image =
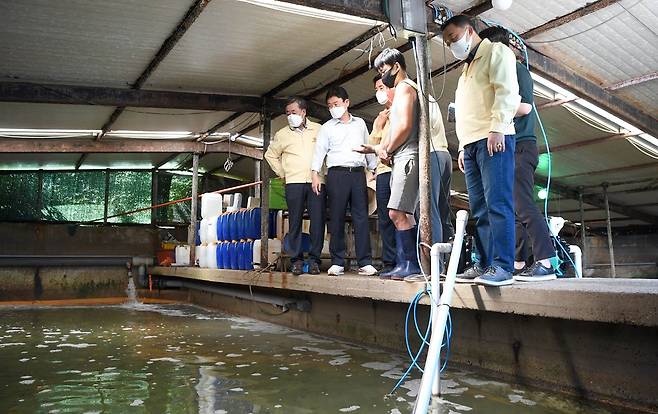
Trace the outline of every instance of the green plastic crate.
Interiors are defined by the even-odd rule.
[[[269,194],[269,208],[279,210],[287,210],[287,205],[285,197],[285,185],[282,179],[278,178],[274,179],[270,179]]]

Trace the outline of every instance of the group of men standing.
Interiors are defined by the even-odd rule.
[[[356,257],[361,275],[377,275],[386,279],[415,281],[421,272],[418,261],[418,230],[415,217],[419,202],[419,153],[420,101],[427,93],[408,77],[404,55],[395,49],[384,49],[373,63],[378,72],[373,81],[377,102],[385,107],[375,120],[370,135],[364,121],[349,112],[350,102],[344,87],[333,87],[327,92],[326,102],[332,118],[321,126],[307,119],[307,102],[299,97],[291,98],[286,107],[288,125],[277,132],[265,155],[274,173],[285,179],[290,228],[289,233],[293,275],[303,274],[304,262],[301,238],[302,219],[305,210],[309,213],[311,243],[309,273],[318,275],[327,212],[329,221],[331,265],[327,274],[337,276],[345,272],[345,221],[348,207],[354,230]],[[499,286],[518,280],[530,281],[556,278],[549,260],[554,254],[546,223],[533,201],[533,177],[537,159],[532,100],[532,80],[527,69],[516,61],[514,53],[507,45],[508,32],[501,28],[489,28],[478,35],[468,17],[459,15],[445,22],[442,28],[444,41],[456,58],[465,62],[455,95],[456,111],[456,131],[459,141],[458,166],[465,173],[479,261],[459,276],[457,281]],[[449,203],[452,162],[438,105],[430,95],[430,104],[432,227],[432,242],[447,242],[453,235]],[[368,218],[367,180],[376,180],[377,207],[384,268],[378,271],[372,264]],[[528,235],[535,261],[528,267]]]

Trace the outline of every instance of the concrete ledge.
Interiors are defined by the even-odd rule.
[[[457,285],[452,306],[458,308],[524,315],[653,327],[658,326],[658,279],[610,279],[586,278],[582,279],[564,279],[548,282],[525,284],[520,283],[500,288],[489,288],[466,284]],[[228,270],[203,269],[188,267],[154,267],[150,269],[152,275],[169,276],[209,282],[334,295],[402,303],[408,303],[422,287],[424,283],[408,283],[348,274],[340,277],[329,277],[325,274],[316,276],[306,275],[294,276],[289,273],[264,273]]]

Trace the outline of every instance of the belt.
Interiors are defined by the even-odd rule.
[[[352,167],[336,166],[334,167],[330,167],[329,170],[345,171],[350,172],[364,172],[364,166]]]

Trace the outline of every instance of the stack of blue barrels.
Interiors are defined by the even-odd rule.
[[[217,268],[221,269],[244,270],[253,270],[253,241],[261,238],[261,208],[253,208],[251,209],[241,209],[236,211],[224,213],[218,216],[217,220],[217,239],[219,243],[216,248]],[[276,234],[276,225],[277,211],[270,211],[270,217],[269,238]]]

